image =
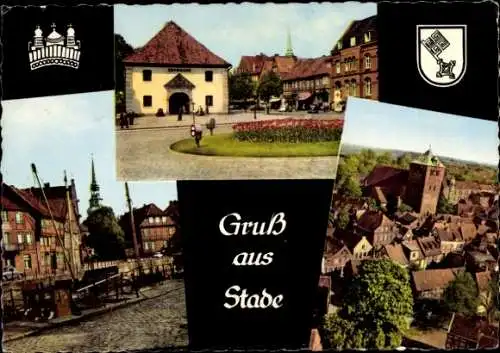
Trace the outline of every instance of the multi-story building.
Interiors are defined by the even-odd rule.
[[[4,248],[3,261],[5,265],[14,266],[17,271],[24,273],[27,278],[38,278],[50,276],[68,276],[72,274],[77,275],[81,268],[81,236],[79,220],[80,218],[74,181],[68,186],[52,186],[45,184],[43,189],[37,188],[19,189],[11,185],[3,184],[2,203],[2,241]],[[44,201],[43,193],[49,202]]]
[[[176,219],[171,208],[168,208],[164,211],[152,203],[143,205],[142,208],[133,208],[133,216],[135,228],[135,232],[139,249],[139,256],[149,256],[161,250],[169,247],[169,243],[177,231],[177,224]],[[131,222],[130,211],[120,217],[119,223],[124,231],[126,240],[129,244],[133,244],[133,236]]]
[[[376,16],[372,16],[361,20],[352,22],[347,28],[332,50],[331,52],[332,60],[332,66],[331,77],[333,96],[332,98],[334,110],[338,111],[342,111],[345,107],[347,96],[364,97],[362,98],[378,99],[378,70]]]
[[[322,105],[330,103],[330,83],[331,57],[323,56],[322,57],[309,59],[297,59],[290,72],[282,76],[283,88],[283,94],[287,104],[297,109],[308,109],[310,104],[314,103]]]

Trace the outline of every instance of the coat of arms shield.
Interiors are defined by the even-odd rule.
[[[417,25],[417,64],[418,70],[422,78],[429,84],[438,87],[449,87],[458,84],[464,76],[467,64],[466,45],[466,39],[467,29],[466,25]]]

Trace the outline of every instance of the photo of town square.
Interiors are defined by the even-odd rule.
[[[114,160],[113,125],[108,117],[113,111],[113,91],[104,92],[50,97],[3,102],[2,129],[7,132],[3,137],[1,215],[2,219],[2,252],[3,348],[5,352],[116,351],[187,346],[187,325],[176,182],[117,182],[113,167]]]
[[[499,299],[498,264],[498,142],[496,123],[349,97],[347,105],[338,170],[325,246],[320,289],[321,298],[318,311],[318,327],[312,330],[316,347],[336,349],[384,349],[402,347],[432,349],[461,349],[492,348],[498,346]]]
[[[251,4],[115,6],[116,78],[115,107],[117,177],[121,180],[212,179],[334,179],[336,171],[346,98],[350,96],[378,99],[376,7],[373,3],[347,3],[297,4]]]

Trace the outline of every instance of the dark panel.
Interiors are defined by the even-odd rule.
[[[258,347],[267,349],[288,347],[293,348],[307,347],[309,341],[315,296],[317,292],[323,248],[333,184],[331,180],[273,181],[178,181],[178,192],[185,261],[186,298],[190,344],[193,349],[220,348],[239,348]],[[272,217],[282,212],[285,216],[286,227],[281,235],[222,235],[219,222],[228,214],[237,213],[242,216],[242,221],[263,222],[269,225]],[[235,300],[226,298],[226,292],[232,285],[237,285],[251,293],[262,293],[263,288],[274,297],[283,294],[283,306],[276,309],[243,309],[239,307],[228,309],[224,307],[224,303],[233,304]],[[232,264],[234,257],[242,252],[273,253],[272,262],[265,266],[236,266]],[[227,220],[227,231],[235,230],[230,224],[234,221]],[[278,221],[274,230],[279,231],[281,227]]]
[[[378,47],[380,88],[379,101],[496,121],[498,116],[498,89],[497,8],[493,2],[453,2],[391,3],[386,2],[378,4],[378,21],[379,43]],[[421,34],[421,39],[425,39],[437,28],[448,41],[449,45],[443,52],[433,59],[423,45],[417,45],[418,25],[428,25]],[[459,48],[462,44],[460,37],[443,27],[438,28],[433,25],[444,26],[466,25],[465,46],[466,63],[463,77],[460,79],[462,52]],[[451,79],[445,75],[441,78],[435,77],[440,67],[436,59],[441,58],[445,64],[455,60],[453,71],[456,79]],[[419,71],[418,48],[420,48],[421,56],[428,64],[421,75]],[[450,86],[442,87],[451,83],[457,83]]]
[[[2,68],[3,100],[14,99],[80,93],[114,89],[114,39],[113,10],[112,6],[86,6],[70,7],[49,6],[45,8],[35,7],[18,7],[4,10],[2,35],[3,49],[3,64]],[[62,47],[57,45],[51,45],[55,47],[61,47],[55,53],[46,53],[41,56],[41,60],[30,61],[29,55],[31,47],[35,46],[35,29],[39,26],[42,33],[43,43],[40,49],[47,48],[47,36],[53,36],[53,23],[57,33],[65,37]],[[68,49],[66,39],[69,24],[73,27],[76,48]],[[62,62],[72,66],[46,65],[55,62]],[[79,55],[78,61],[74,59]]]

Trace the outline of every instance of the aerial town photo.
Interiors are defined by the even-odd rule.
[[[319,287],[318,324],[312,331],[312,341],[316,346],[334,349],[384,349],[401,347],[431,349],[463,349],[492,348],[498,346],[499,299],[498,294],[498,229],[497,126],[495,122],[444,114],[350,97],[347,104],[338,171],[334,192]]]
[[[1,214],[2,220],[2,250],[3,348],[5,352],[116,351],[187,345],[187,328],[176,182],[117,182],[112,166],[114,161],[113,124],[107,117],[113,111],[113,91],[102,92],[18,100],[3,102],[2,129],[8,132],[3,139]]]
[[[334,179],[336,171],[346,98],[350,96],[378,99],[376,11],[376,3],[344,3],[278,4],[260,4],[168,5],[136,6],[116,5],[115,10],[116,72],[117,83],[115,95],[116,156],[117,176],[120,180],[198,179]]]

